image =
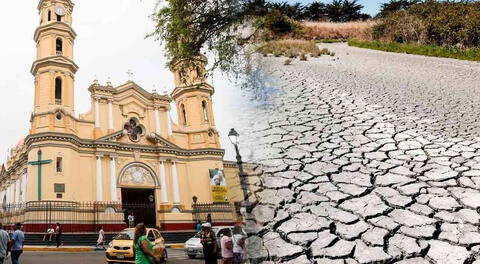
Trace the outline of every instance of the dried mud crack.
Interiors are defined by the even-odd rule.
[[[259,108],[252,112],[246,145],[253,151],[252,160],[263,164],[261,180],[255,183],[255,196],[260,203],[254,208],[248,225],[252,230],[247,242],[252,263],[480,263],[480,180],[480,106],[480,66],[475,63],[362,50],[341,45],[328,45],[340,58],[324,57],[283,67],[281,59],[265,58],[265,69],[274,79],[279,92],[270,98],[272,107]]]

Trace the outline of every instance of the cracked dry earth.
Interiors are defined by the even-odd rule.
[[[250,137],[246,144],[253,152],[253,160],[264,164],[263,176],[255,194],[260,203],[253,209],[250,225],[254,230],[247,244],[253,263],[420,263],[480,263],[480,186],[480,142],[475,115],[480,107],[474,103],[480,98],[477,87],[480,82],[479,65],[475,63],[357,49],[342,45],[328,45],[340,58],[323,57],[305,62],[296,61],[290,66],[282,66],[283,59],[266,58],[265,67],[279,91],[270,98],[271,105],[253,110],[255,118],[248,129]],[[471,97],[464,103],[454,101],[465,96]],[[441,87],[441,93],[431,87]],[[369,68],[360,71],[362,65]]]

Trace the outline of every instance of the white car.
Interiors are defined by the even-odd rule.
[[[187,255],[191,258],[195,258],[197,257],[202,258],[204,257],[203,252],[203,247],[201,243],[200,237],[200,233],[197,233],[196,235],[185,242],[184,250],[186,255]],[[233,233],[233,230],[234,226],[216,226],[212,227],[212,229],[213,233],[214,232],[217,239],[218,247],[217,253],[218,257],[221,257],[221,247],[220,240],[224,233],[226,229],[230,229]],[[246,233],[245,233],[242,228],[242,234],[245,238],[246,237]]]

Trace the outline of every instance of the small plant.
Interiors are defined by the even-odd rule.
[[[307,57],[305,53],[302,53],[300,56],[300,61],[307,61]]]
[[[320,55],[328,55],[329,54],[329,50],[326,48],[322,48],[324,49],[320,50]]]
[[[334,56],[337,54],[334,52],[329,52],[329,55],[333,57]]]
[[[284,54],[283,53],[279,51],[276,51],[272,54],[276,57],[280,57]]]
[[[286,65],[291,65],[292,61],[291,59],[286,59],[283,64]]]

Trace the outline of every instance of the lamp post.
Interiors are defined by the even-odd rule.
[[[247,176],[244,172],[242,158],[239,151],[239,145],[238,147],[239,141],[239,133],[232,128],[229,133],[228,136],[232,144],[234,145],[236,153],[237,164],[239,168],[239,175],[241,187],[243,191],[244,198],[244,202],[248,200],[248,180]]]

